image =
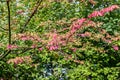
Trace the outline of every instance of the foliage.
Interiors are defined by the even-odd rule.
[[[106,0],[81,0],[70,2],[66,0],[61,1],[57,0],[45,0],[41,2],[40,6],[36,10],[37,1],[31,0],[13,0],[9,1],[10,7],[10,17],[8,14],[8,10],[7,6],[6,1],[2,0],[0,2],[0,61],[0,79],[3,80],[9,79],[12,80],[34,80],[32,79],[39,80],[119,80],[120,78],[120,49],[120,14],[119,16],[120,11],[119,4],[120,6],[119,0],[110,0],[112,1]],[[8,24],[9,20],[10,18],[10,26]],[[11,38],[11,43],[7,43],[10,41],[10,36]],[[11,36],[10,35],[10,29],[11,27]],[[29,21],[30,18],[30,23]]]

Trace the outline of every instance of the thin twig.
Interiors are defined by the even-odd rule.
[[[37,11],[42,1],[43,0],[38,0],[36,4],[36,6],[28,19],[25,23],[23,27],[20,29],[20,33],[23,33],[26,27],[34,15]]]
[[[4,59],[11,51],[12,50],[8,50],[7,52],[0,55],[0,60]]]
[[[2,30],[7,31],[9,30],[2,27],[0,27]]]

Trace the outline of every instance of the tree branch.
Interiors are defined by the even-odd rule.
[[[10,0],[5,1],[7,2],[8,14],[8,28],[9,40],[9,46],[11,43],[11,32],[10,19],[10,9],[9,4]]]
[[[38,0],[36,4],[36,6],[28,19],[25,23],[23,27],[20,29],[20,33],[23,33],[26,27],[34,15],[37,11],[42,1],[43,0]]]

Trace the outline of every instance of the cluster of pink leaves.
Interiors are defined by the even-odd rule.
[[[51,36],[51,40],[47,43],[47,48],[50,50],[57,50],[58,48],[58,44],[59,46],[58,42],[60,41],[58,37],[58,35],[55,31]]]
[[[119,49],[120,48],[116,45],[114,45],[112,46],[114,50],[118,51]]]
[[[20,64],[24,62],[23,58],[17,57],[14,59],[12,59],[8,61],[8,63],[13,62],[16,66],[16,64]]]
[[[49,37],[51,37],[50,41],[47,42],[47,47],[46,45],[47,49],[52,50],[57,50],[58,49],[60,45],[66,45],[66,42],[63,35],[59,35],[56,31],[52,33],[49,33]]]
[[[112,11],[119,8],[119,6],[117,5],[112,5],[112,6],[105,8],[99,11],[95,11],[90,14],[89,16],[88,14],[88,18],[90,18],[100,16],[104,16],[105,13]]]
[[[7,45],[7,49],[11,49],[9,50],[14,49],[18,48],[18,46],[16,45]]]
[[[31,57],[29,56],[25,56],[23,57],[18,57],[8,60],[7,63],[13,63],[15,65],[23,63],[27,63],[31,61]]]
[[[42,40],[36,35],[32,35],[26,34],[18,34],[17,37],[19,40],[23,40],[24,41],[29,40],[39,42]]]
[[[13,36],[14,39],[17,40],[27,41],[28,40],[33,41],[35,43],[30,47],[33,48],[38,48],[39,51],[43,50],[42,49],[41,47],[38,47],[36,43],[41,42],[41,38],[36,34],[26,33],[22,33],[24,34],[18,34]],[[16,45],[10,44],[8,46],[7,44],[7,49],[11,50],[16,49],[21,47]]]
[[[87,20],[89,22],[85,23],[88,24],[92,21],[89,21],[88,20],[91,18],[99,16],[104,16],[105,13],[112,11],[119,8],[119,6],[117,5],[114,5],[110,6],[99,11],[96,11],[92,12],[89,16],[88,14],[88,18],[83,18],[76,20],[78,21],[73,22],[73,23],[70,28],[70,32],[69,30],[68,33],[66,33],[64,37],[59,35],[56,33],[53,34],[52,37],[51,41],[48,42],[46,47],[50,50],[57,50],[59,48],[60,44],[64,44],[64,45],[68,42],[67,39],[68,41],[70,37],[74,35],[75,32],[81,28],[85,21],[86,22]],[[33,36],[31,36],[19,35],[21,40],[30,40],[35,41],[35,40],[39,42],[42,41],[40,39]],[[7,49],[8,47],[8,49],[17,48],[17,46],[12,45],[8,45]],[[83,37],[88,36],[90,35],[88,34],[79,34],[79,36]],[[114,50],[118,50],[119,49],[118,46],[113,46]],[[36,48],[36,45],[33,45],[32,48]],[[40,52],[42,49],[43,48],[39,48]]]
[[[86,18],[82,18],[80,19],[79,19],[75,22],[73,23],[71,28],[70,31],[72,34],[76,32],[77,30],[81,28],[82,24],[86,21]]]

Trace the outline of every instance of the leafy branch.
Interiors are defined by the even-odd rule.
[[[43,0],[38,0],[36,4],[36,6],[31,14],[29,18],[25,23],[23,27],[22,27],[20,32],[22,32],[20,33],[24,32],[25,29],[28,24],[34,15],[37,11],[37,10],[39,7],[42,1]],[[8,34],[9,38],[8,36],[9,45],[11,45],[12,41],[11,43],[11,25],[10,27],[11,22],[10,19],[11,21],[10,16],[10,4],[9,6],[10,0],[6,0],[8,12]],[[4,53],[0,55],[0,60],[1,60],[7,56],[11,51],[10,49],[4,52]],[[30,49],[26,49],[21,52],[23,52],[27,50],[28,50]]]

